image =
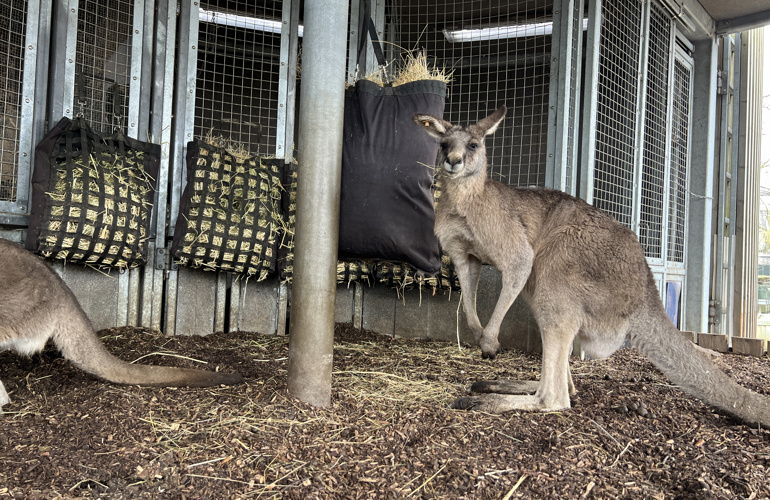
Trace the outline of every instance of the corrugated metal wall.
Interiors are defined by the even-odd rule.
[[[756,336],[758,304],[758,252],[760,197],[760,183],[763,81],[764,39],[764,29],[757,29],[742,33],[742,44],[741,79],[742,83],[740,109],[741,117],[738,166],[738,181],[737,212],[739,220],[736,229],[736,251],[733,336],[752,338]]]

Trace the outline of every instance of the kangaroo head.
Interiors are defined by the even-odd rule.
[[[486,172],[486,152],[483,139],[494,132],[505,116],[507,108],[503,105],[493,113],[475,124],[464,127],[457,125],[453,125],[449,122],[431,115],[415,113],[413,117],[414,122],[423,127],[427,133],[439,140],[440,144],[438,163],[451,178],[467,177]]]

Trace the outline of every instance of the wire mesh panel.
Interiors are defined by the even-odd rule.
[[[612,215],[620,222],[628,226],[632,225],[633,202],[635,146],[640,48],[640,35],[642,4],[637,0],[626,0],[613,2],[604,2],[602,7],[603,21],[600,42],[600,56],[597,101],[594,183],[594,205]]]
[[[669,193],[669,231],[667,260],[671,262],[684,263],[685,224],[687,193],[687,169],[689,161],[690,125],[692,77],[692,68],[678,57],[674,62],[673,83],[673,110],[671,122],[672,129],[670,182]]]
[[[254,154],[275,154],[278,101],[282,7],[280,1],[261,2],[220,0],[201,3],[199,27],[194,136],[202,139],[221,138],[238,143]]]
[[[428,58],[435,66],[452,72],[444,117],[451,122],[465,124],[479,120],[501,105],[507,104],[509,111],[503,126],[486,141],[491,176],[508,184],[524,186],[533,185],[544,186],[546,177],[547,134],[552,18],[553,2],[540,0],[512,2],[481,2],[466,0],[438,2],[431,0],[395,0],[386,8],[386,39],[402,50],[424,50]]]
[[[668,103],[671,21],[656,4],[651,4],[648,61],[646,81],[646,110],[644,128],[644,142],[639,231],[639,239],[648,258],[662,259],[664,204],[664,192],[666,161],[666,144],[668,124]]]
[[[129,104],[129,89],[130,85],[134,0],[81,0],[79,4],[77,38],[74,98],[76,112],[82,112],[94,130],[111,131],[117,128],[126,129]]]
[[[0,60],[3,64],[0,68],[0,98],[2,102],[2,116],[0,120],[0,175],[0,201],[15,201],[17,196],[19,139],[20,135],[21,105],[24,62],[24,43],[26,28],[27,2],[3,0],[0,4]]]

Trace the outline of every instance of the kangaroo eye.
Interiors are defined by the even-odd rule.
[[[446,151],[448,148],[448,144],[444,142],[441,142],[440,145],[440,147],[442,151]]]
[[[478,149],[479,145],[478,143],[473,142],[468,144],[468,149],[471,149],[469,150],[474,151]]]

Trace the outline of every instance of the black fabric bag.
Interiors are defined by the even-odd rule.
[[[161,152],[159,145],[135,140],[126,136],[120,131],[104,136],[93,131],[81,115],[72,120],[64,117],[54,126],[37,146],[33,176],[30,225],[27,232],[26,248],[43,256],[104,268],[129,268],[143,265],[147,260],[147,241]]]
[[[281,203],[282,196],[281,173],[284,163],[283,159],[265,159],[257,156],[239,157],[197,139],[187,144],[187,184],[184,191],[174,233],[172,253],[181,265],[208,270],[223,270],[262,280],[276,270],[277,246],[283,223]]]
[[[372,81],[362,80],[346,91],[344,118],[339,240],[339,254],[342,259],[376,259],[407,263],[422,273],[433,274],[440,270],[438,241],[433,232],[435,216],[432,186],[438,142],[422,131],[412,120],[412,115],[417,112],[443,116],[446,83],[435,80],[421,80],[393,87],[382,87]]]

